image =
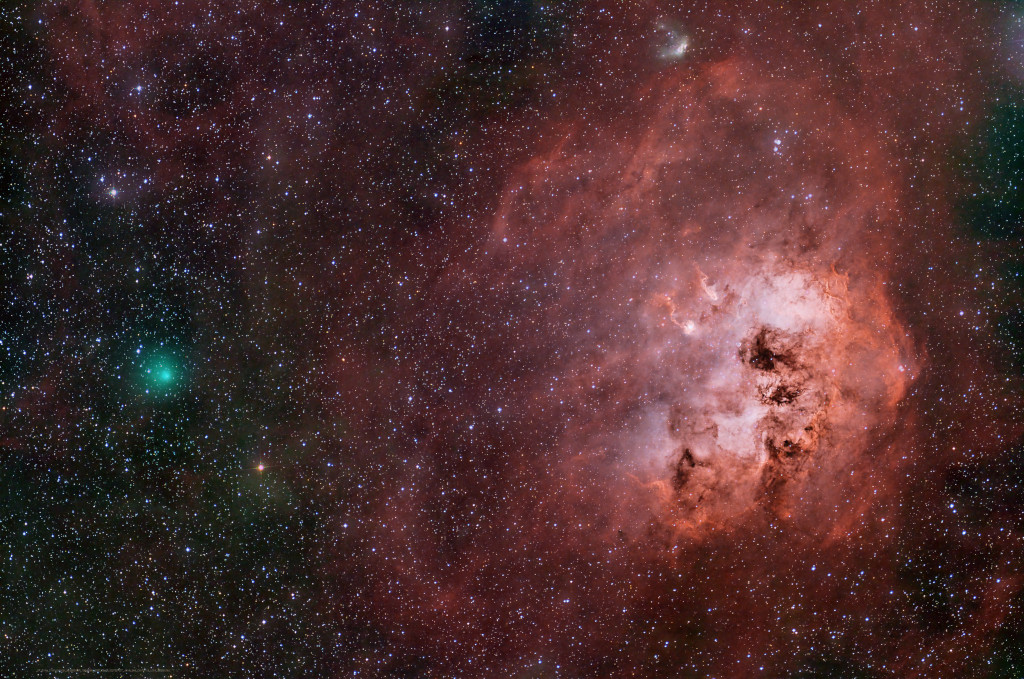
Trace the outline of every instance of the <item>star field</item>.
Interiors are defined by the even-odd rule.
[[[527,0],[166,1],[50,0],[3,3],[0,60],[0,466],[6,551],[0,561],[0,676],[73,676],[90,673],[193,677],[844,677],[1021,677],[1024,657],[1024,6],[1014,2],[582,2]]]

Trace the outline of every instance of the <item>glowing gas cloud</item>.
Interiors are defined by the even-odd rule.
[[[40,335],[3,349],[49,366],[50,376],[24,378],[3,415],[31,423],[33,435],[0,433],[14,450],[65,448],[65,466],[38,463],[40,504],[74,494],[59,479],[86,479],[90,508],[34,533],[77,536],[120,489],[145,490],[146,533],[92,531],[109,543],[150,545],[93,582],[178,582],[173,596],[195,628],[160,648],[194,651],[196,674],[392,677],[1019,677],[1024,630],[1024,475],[1019,365],[1004,356],[1020,349],[1019,257],[1022,115],[1019,60],[1018,10],[967,0],[400,2],[388,0],[254,3],[54,0],[31,18],[51,89],[10,86],[11,111],[34,105],[47,113],[17,147],[42,205],[55,185],[65,200],[10,243],[13,299]],[[39,624],[70,649],[53,620],[71,588],[59,559],[39,592]],[[95,412],[86,380],[63,380],[70,366],[97,366]],[[111,401],[135,363],[142,399]],[[989,200],[996,217],[971,230],[964,211]],[[95,433],[96,465],[78,466],[87,446],[65,432]],[[104,608],[101,618],[112,645],[128,626]],[[61,314],[88,339],[76,349],[62,334]],[[1006,120],[998,135],[982,133],[993,107]],[[49,298],[37,296],[44,269],[54,275]],[[171,616],[156,608],[151,629],[167,630]],[[986,194],[975,174],[1000,185]]]
[[[849,279],[830,270],[817,276],[794,262],[775,259],[763,263],[745,262],[737,281],[724,284],[721,295],[708,286],[707,277],[701,274],[700,295],[679,306],[669,298],[672,317],[681,313],[689,319],[680,325],[685,337],[660,336],[660,368],[678,379],[678,387],[663,397],[666,445],[671,476],[664,490],[684,526],[705,521],[725,521],[759,503],[779,508],[788,504],[787,497],[802,490],[801,482],[814,471],[857,462],[878,427],[892,427],[896,405],[905,394],[910,348],[881,291],[849,291]]]
[[[888,668],[906,668],[921,648],[940,647],[947,633],[982,636],[999,615],[947,619],[938,633],[919,617],[883,640],[878,636],[908,610],[890,597],[917,587],[894,563],[915,541],[896,542],[910,469],[927,452],[935,469],[951,460],[928,443],[922,380],[936,389],[918,305],[905,290],[929,261],[916,253],[920,233],[948,234],[942,199],[915,190],[919,159],[931,152],[914,139],[923,124],[932,139],[947,138],[952,118],[925,113],[904,86],[917,78],[939,91],[965,81],[961,62],[933,60],[944,16],[916,3],[914,28],[888,10],[833,3],[824,8],[771,12],[736,8],[728,27],[711,7],[668,22],[664,13],[605,8],[649,28],[630,35],[623,55],[587,53],[596,94],[577,90],[529,159],[511,172],[481,240],[451,256],[424,304],[436,326],[487,327],[487,353],[465,339],[446,342],[428,359],[439,364],[470,355],[463,414],[444,425],[420,415],[420,469],[405,478],[402,500],[389,495],[379,512],[403,530],[380,529],[387,586],[376,590],[375,605],[402,620],[418,648],[443,646],[462,669],[556,658],[584,674],[662,676],[747,676],[769,665],[776,676],[825,665],[853,675],[864,670],[865,649],[885,655]],[[669,25],[682,25],[673,59],[644,47]],[[973,595],[990,611],[1002,610],[1014,590],[979,586]],[[892,42],[876,36],[895,30],[909,57],[899,74],[877,65],[895,63]],[[769,36],[795,20],[808,38],[777,44]],[[834,51],[836,36],[877,46],[878,53]],[[443,478],[472,476],[453,506]],[[581,36],[613,35],[621,26],[598,19]],[[455,439],[437,429],[462,427],[472,418],[478,430]],[[964,667],[969,654],[951,653],[942,667]],[[435,532],[442,515],[465,527]]]

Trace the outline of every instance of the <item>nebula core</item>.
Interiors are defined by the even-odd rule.
[[[0,445],[9,491],[2,652],[15,672],[160,672],[161,676],[472,677],[1018,677],[1024,670],[1024,249],[1024,94],[1021,8],[1010,2],[461,2],[265,2],[52,0],[11,5],[3,107],[6,190],[0,258],[9,321],[0,321]]]

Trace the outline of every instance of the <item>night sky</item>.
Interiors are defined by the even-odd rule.
[[[1024,678],[1024,3],[957,0],[860,1],[256,0],[4,0],[0,12],[0,527],[0,677],[71,676],[283,677]]]

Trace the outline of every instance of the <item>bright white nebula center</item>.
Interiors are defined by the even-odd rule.
[[[784,503],[785,487],[802,481],[815,469],[836,461],[837,456],[851,459],[865,450],[868,429],[891,418],[892,407],[905,391],[906,342],[883,297],[868,286],[852,291],[848,277],[831,270],[821,272],[780,259],[770,259],[753,266],[737,267],[737,274],[719,273],[718,281],[698,270],[697,281],[688,294],[679,293],[667,303],[669,317],[673,334],[659,334],[660,355],[676,385],[661,407],[650,413],[648,420],[657,423],[641,434],[646,441],[633,447],[654,466],[671,501],[689,522],[721,521],[759,504],[777,508]]]

